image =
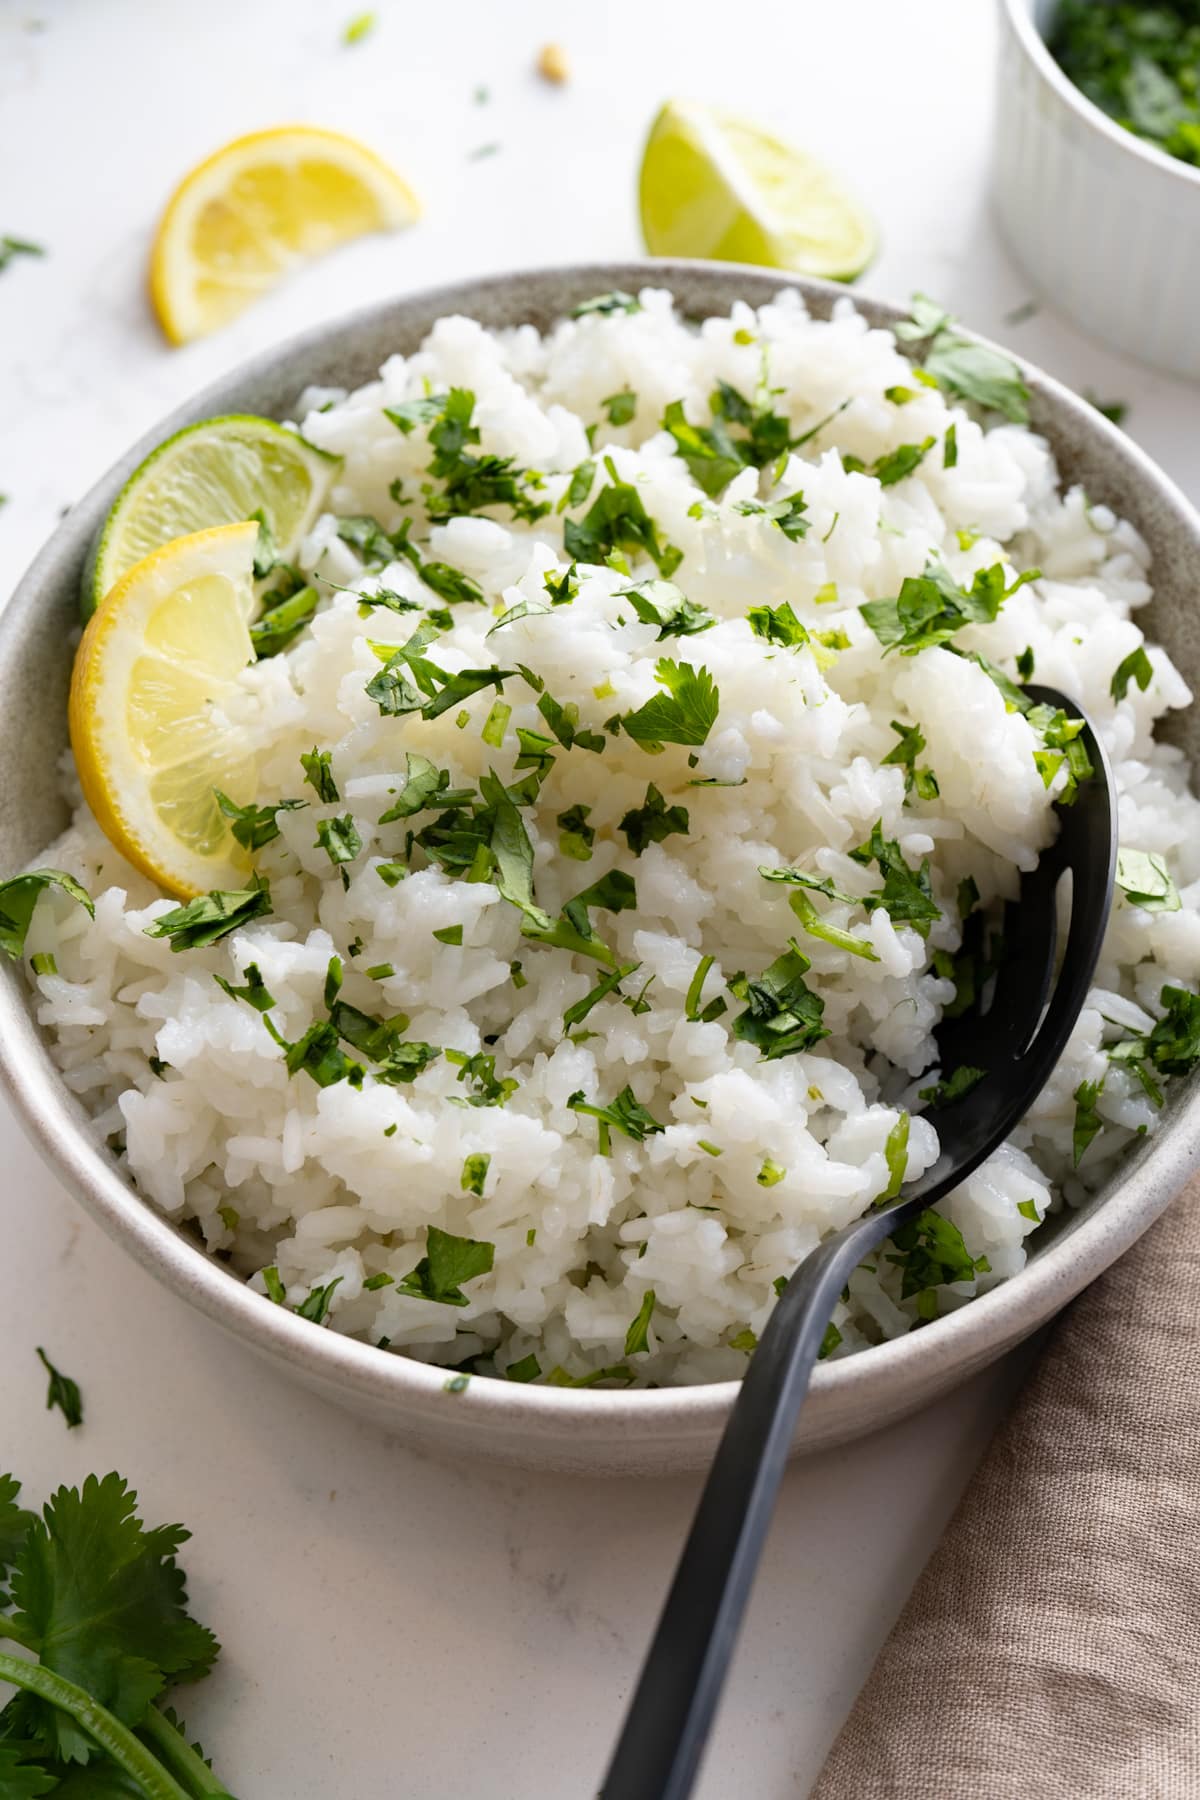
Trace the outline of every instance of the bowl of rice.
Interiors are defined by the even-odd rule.
[[[61,1179],[145,1268],[279,1369],[398,1434],[444,1449],[591,1473],[671,1472],[707,1461],[780,1283],[819,1241],[936,1160],[938,1105],[987,1073],[939,1068],[933,1032],[945,1011],[968,1005],[1003,951],[998,921],[1080,779],[1075,719],[1032,707],[1021,683],[1050,683],[1086,708],[1111,755],[1121,803],[1120,886],[1095,984],[1058,1071],[1012,1138],[940,1207],[858,1272],[838,1305],[796,1441],[804,1449],[842,1442],[929,1402],[1033,1331],[1128,1247],[1195,1167],[1200,1115],[1188,1073],[1200,1055],[1200,805],[1193,791],[1200,522],[1169,480],[1093,408],[919,300],[905,309],[739,267],[665,262],[544,271],[475,281],[379,305],[261,356],[166,421],[69,514],[0,620],[0,737],[10,799],[0,826],[0,872],[52,865],[83,885],[95,914],[51,885],[0,988],[0,1071],[19,1115]],[[155,445],[193,421],[237,412],[290,421],[332,462],[328,494],[295,559],[320,603],[239,678],[238,716],[256,746],[255,802],[269,818],[241,917],[215,935],[179,927],[180,903],[121,857],[82,798],[67,744],[67,697],[84,563],[123,481]]]

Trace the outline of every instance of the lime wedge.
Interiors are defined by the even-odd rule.
[[[274,421],[249,415],[220,417],[185,428],[156,449],[129,478],[109,513],[84,573],[80,607],[86,619],[123,574],[168,541],[212,527],[244,521],[262,512],[272,531],[279,557],[287,561],[318,516],[341,459],[328,456]]]
[[[650,254],[743,262],[848,282],[862,273],[877,252],[878,236],[873,220],[822,164],[733,114],[694,102],[670,101],[664,106],[651,127],[640,170],[639,197],[643,238]]]

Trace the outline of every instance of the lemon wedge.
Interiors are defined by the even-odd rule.
[[[150,294],[162,328],[172,343],[183,344],[214,330],[243,311],[300,261],[314,258],[359,235],[403,228],[418,218],[420,206],[410,186],[374,152],[347,135],[298,124],[259,132],[233,140],[189,173],[172,195],[158,228],[151,256]]]
[[[183,429],[153,451],[127,480],[105,522],[84,575],[80,603],[86,618],[120,577],[138,561],[172,539],[215,525],[244,521],[260,510],[270,527],[279,558],[290,563],[300,541],[318,517],[340,462],[273,420],[249,415],[232,415],[207,420]]]
[[[668,101],[650,130],[640,171],[639,196],[643,237],[650,254],[745,262],[847,282],[863,272],[877,251],[878,237],[872,218],[822,164],[736,115],[694,102]]]
[[[170,542],[131,568],[108,594],[87,625],[74,663],[69,702],[70,738],[84,795],[103,831],[127,859],[167,891],[181,898],[243,886],[251,865],[215,799],[215,788],[242,806],[254,800],[257,761],[247,734],[226,709],[253,652],[246,621],[253,594],[253,561],[259,533],[256,522],[242,522],[202,531]]]

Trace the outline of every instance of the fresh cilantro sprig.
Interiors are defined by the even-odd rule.
[[[1006,585],[1002,564],[976,571],[969,589],[960,588],[943,564],[931,559],[921,577],[906,577],[896,598],[864,603],[859,609],[886,652],[898,650],[905,656],[946,643],[960,630],[971,623],[994,623],[1006,599],[1041,572],[1035,569],[1025,571]]]
[[[633,712],[618,716],[620,727],[644,748],[655,752],[666,743],[700,747],[705,743],[718,716],[719,692],[708,669],[663,658],[655,663],[655,679],[666,692],[654,696]]]
[[[490,1272],[493,1268],[495,1251],[492,1243],[454,1235],[434,1226],[429,1226],[426,1235],[426,1253],[410,1272],[396,1281],[396,1293],[461,1308],[470,1305],[470,1297],[462,1291],[463,1284]]]
[[[27,1654],[0,1653],[0,1679],[19,1690],[0,1716],[0,1791],[14,1799],[58,1793],[143,1796],[153,1800],[234,1800],[171,1711],[161,1705],[169,1688],[207,1676],[220,1650],[214,1635],[188,1614],[185,1578],[175,1558],[190,1534],[179,1524],[147,1529],[136,1515],[137,1496],[119,1474],[87,1477],[81,1488],[60,1487],[37,1515],[18,1506],[19,1482],[0,1475],[0,1576],[10,1571],[10,1597],[0,1601],[0,1635],[14,1640]]]

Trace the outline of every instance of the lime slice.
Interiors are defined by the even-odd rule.
[[[175,539],[137,564],[112,588],[85,628],[73,669],[68,712],[71,741],[83,792],[102,830],[125,857],[168,891],[184,899],[211,890],[244,887],[251,860],[232,833],[214,790],[242,806],[254,800],[256,776],[255,748],[231,705],[253,653],[245,617],[251,599],[258,527],[246,521]]]
[[[84,575],[80,606],[86,619],[122,575],[150,553],[175,538],[220,525],[246,521],[261,512],[272,529],[279,557],[287,561],[321,512],[330,482],[340,463],[274,421],[249,415],[220,417],[185,428],[156,449],[128,479],[105,522]]]
[[[642,160],[639,184],[641,222],[646,249],[652,254],[744,262],[848,282],[861,274],[875,256],[879,239],[873,220],[832,174],[818,162],[735,115],[696,103],[675,101],[665,104],[652,126]]]

